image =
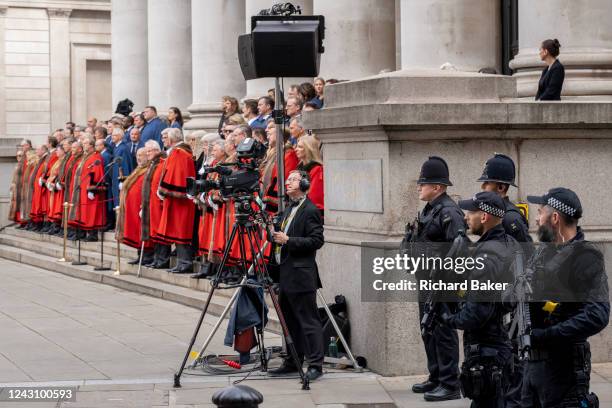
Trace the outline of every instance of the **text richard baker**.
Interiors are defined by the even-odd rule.
[[[445,282],[440,280],[436,281],[428,280],[422,280],[417,282],[404,279],[396,282],[387,282],[379,279],[373,281],[372,285],[374,290],[379,291],[413,291],[417,290],[424,291],[447,291],[460,292],[469,290],[472,291],[502,291],[506,290],[509,283],[499,282],[495,282],[490,280],[482,281],[475,279],[468,279],[456,282]]]

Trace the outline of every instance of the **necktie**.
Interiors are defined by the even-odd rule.
[[[136,144],[134,143],[132,143],[132,149],[131,154],[134,155],[135,155],[136,149]]]

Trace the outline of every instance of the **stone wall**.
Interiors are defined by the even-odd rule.
[[[326,189],[325,235],[326,244],[318,257],[326,298],[340,293],[348,297],[354,353],[366,356],[372,369],[386,375],[422,374],[426,368],[423,348],[418,329],[417,304],[403,303],[362,303],[360,293],[361,243],[365,241],[391,241],[398,245],[405,225],[424,204],[417,199],[416,182],[421,164],[431,155],[440,155],[448,161],[453,185],[448,192],[456,199],[469,197],[479,190],[478,178],[486,160],[496,152],[509,154],[517,163],[519,189],[511,189],[511,198],[524,201],[527,194],[541,194],[553,187],[564,186],[575,190],[582,200],[585,215],[581,222],[589,239],[605,243],[607,265],[612,265],[612,217],[607,209],[609,199],[612,145],[611,103],[538,103],[517,101],[513,78],[473,74],[401,71],[328,87],[325,110],[304,114],[307,126],[314,129],[323,143]],[[608,329],[592,339],[594,361],[612,361],[612,330]],[[533,215],[530,227],[535,228]]]

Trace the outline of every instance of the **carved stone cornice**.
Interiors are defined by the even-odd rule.
[[[65,19],[69,18],[72,12],[72,9],[62,8],[48,8],[47,10],[49,18],[61,19]]]

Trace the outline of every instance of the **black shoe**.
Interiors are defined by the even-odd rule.
[[[44,233],[44,234],[48,233],[51,227],[52,227],[51,223],[47,222],[44,222],[42,225],[41,229],[39,231],[40,233]]]
[[[429,380],[426,380],[426,381],[412,385],[412,392],[417,393],[425,393],[433,390],[438,387],[438,384],[433,382]]]
[[[31,222],[27,222],[29,223],[26,225],[24,229],[28,231],[31,231],[35,226],[35,224]]]
[[[155,268],[153,267],[157,264],[156,263],[155,261],[152,261],[148,263],[144,263],[143,261],[143,266],[149,268]]]
[[[16,229],[17,229],[21,230],[26,228],[27,224],[21,224],[17,226]]]
[[[321,377],[323,374],[322,367],[310,366],[305,374],[309,379],[310,382],[314,381]]]
[[[424,394],[424,399],[427,401],[442,401],[459,399],[461,398],[460,389],[450,389],[440,385],[433,390],[425,393]]]
[[[168,262],[162,263],[156,263],[151,267],[154,269],[165,269],[169,268],[169,260]]]
[[[196,274],[190,276],[190,278],[197,279],[201,279],[209,277],[207,276],[209,275],[205,272],[200,272]]]
[[[171,273],[182,274],[189,274],[193,273],[193,269],[191,265],[187,266],[178,266],[167,271]]]
[[[280,367],[268,371],[269,374],[274,375],[283,375],[297,373],[298,371],[297,367],[294,365],[293,361],[287,360],[283,360],[283,362]]]
[[[140,260],[141,259],[137,258],[133,260],[126,262],[130,265],[135,265],[139,264]],[[144,265],[144,260],[143,263]]]
[[[31,231],[34,232],[40,232],[43,227],[42,223],[34,223],[32,228]]]
[[[98,239],[97,235],[90,235],[88,234],[84,239],[85,242],[97,242],[98,240]]]

